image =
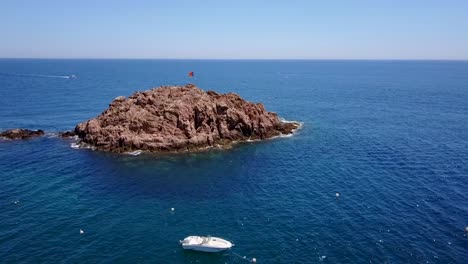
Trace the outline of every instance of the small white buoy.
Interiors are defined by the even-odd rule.
[[[465,232],[468,233],[468,227],[467,225],[464,229]]]
[[[84,232],[81,228],[80,230],[80,234],[84,234]]]
[[[19,200],[17,200],[13,202],[15,203],[13,204],[18,204],[19,202]]]
[[[340,197],[340,193],[338,192],[337,191],[335,195],[337,199],[338,198]]]
[[[256,258],[252,258],[252,263],[256,263]]]
[[[172,208],[171,207],[171,211],[174,211],[176,209]]]

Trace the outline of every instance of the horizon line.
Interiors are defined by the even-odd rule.
[[[217,61],[443,61],[464,62],[468,61],[468,59],[445,59],[423,58],[419,59],[397,58],[110,58],[88,57],[90,58],[82,57],[84,58],[78,57],[52,57],[48,58],[44,57],[0,57],[0,60],[194,60]]]

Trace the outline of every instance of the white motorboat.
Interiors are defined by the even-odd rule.
[[[197,236],[187,236],[184,240],[180,241],[184,249],[191,250],[207,252],[218,252],[229,249],[234,245],[231,242],[221,238],[208,236],[209,237]]]

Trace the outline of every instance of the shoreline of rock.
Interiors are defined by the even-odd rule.
[[[74,142],[70,144],[72,149],[86,149],[97,150],[96,147],[82,141],[76,134],[74,130],[57,132],[47,132],[41,129],[35,130],[17,128],[13,129],[6,130],[0,133],[0,139],[3,138],[9,140],[22,140],[29,139],[37,137],[41,137],[45,135],[50,133],[64,139],[72,139]],[[214,149],[232,149],[235,145],[243,143],[251,143],[260,142],[266,140],[270,140],[292,136],[299,130],[303,127],[303,122],[289,121],[284,120],[281,122],[288,123],[293,122],[299,124],[297,128],[292,130],[290,134],[282,134],[265,139],[249,139],[242,141],[232,141],[227,144],[222,145],[218,144],[211,146],[201,147],[196,149],[186,150],[167,151],[166,153],[180,153],[197,152],[201,152],[208,151]],[[14,130],[30,131],[35,135],[28,137],[20,137],[12,138],[2,135]],[[122,153],[136,156],[142,153],[147,153],[147,151],[138,149]],[[138,154],[134,153],[138,152]]]
[[[183,86],[163,86],[149,90],[137,92],[128,97],[120,96],[114,99],[103,113],[94,118],[77,125],[74,131],[81,141],[82,145],[89,145],[97,150],[121,153],[133,152],[139,150],[147,152],[189,152],[209,148],[230,148],[233,143],[239,141],[262,140],[293,133],[301,124],[297,122],[283,122],[275,113],[266,111],[262,103],[250,103],[234,93],[222,94],[212,91],[205,91],[192,84]]]
[[[183,149],[168,151],[148,151],[137,149],[130,151],[122,152],[118,152],[118,153],[135,156],[146,153],[164,153],[168,154],[187,153],[201,153],[212,150],[228,150],[233,148],[237,145],[242,144],[255,143],[268,140],[273,140],[290,137],[296,135],[297,131],[303,128],[303,123],[294,121],[286,121],[286,123],[291,122],[295,122],[300,125],[289,134],[282,134],[268,138],[264,139],[249,139],[241,141],[232,141],[226,144],[217,144],[210,146],[201,147],[188,150],[187,149]],[[99,151],[99,149],[94,146],[89,144],[82,141],[76,136],[72,138],[76,141],[71,144],[71,148],[76,149],[90,149],[94,151]]]

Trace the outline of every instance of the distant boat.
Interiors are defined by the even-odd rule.
[[[209,237],[195,236],[187,236],[184,240],[180,241],[184,249],[191,250],[207,252],[218,252],[229,249],[234,245],[232,243],[224,239],[216,237],[212,237],[208,236]]]
[[[69,78],[77,78],[76,75],[70,75]]]

